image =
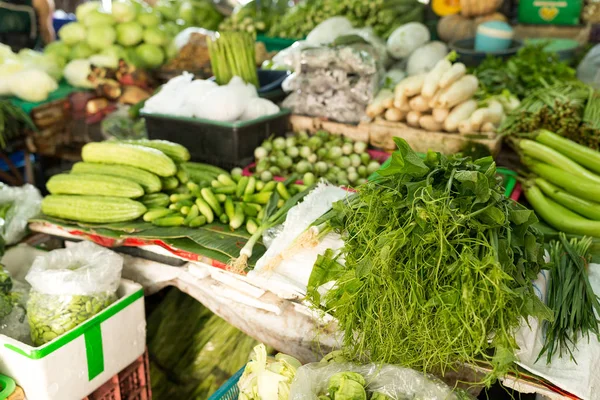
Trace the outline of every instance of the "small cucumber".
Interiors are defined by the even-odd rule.
[[[189,225],[191,221],[195,218],[199,216],[199,212],[198,207],[197,205],[193,205],[188,213],[184,222],[185,225]]]
[[[170,227],[181,226],[185,220],[183,216],[182,216],[176,215],[178,216],[169,216],[161,218],[156,219],[152,221],[152,224],[163,227]]]
[[[166,178],[161,178],[162,186],[164,190],[172,190],[178,187],[179,186],[179,182],[177,178],[173,176]]]
[[[197,206],[200,213],[201,214],[207,219],[208,223],[212,223],[214,220],[214,214],[213,210],[206,201],[202,198],[197,198],[196,201],[196,206]]]
[[[247,177],[241,177],[237,185],[236,190],[236,196],[238,197],[242,197],[244,193],[244,191],[249,181],[249,178]]]
[[[174,214],[173,210],[171,210],[167,208],[152,208],[143,215],[143,220],[147,222],[151,222],[157,219],[162,218],[171,214]]]
[[[235,215],[235,207],[233,202],[231,198],[229,197],[227,197],[227,198],[224,205],[225,213],[230,220],[230,221],[233,220],[233,219]]]
[[[191,200],[193,196],[190,194],[172,194],[169,198],[172,203],[176,203],[180,201],[187,200]]]
[[[223,212],[221,207],[218,201],[211,190],[208,188],[205,188],[201,189],[201,195],[203,199],[213,210],[217,216],[220,216]]]
[[[230,195],[235,194],[236,190],[236,186],[234,185],[230,186],[224,186],[219,188],[215,188],[213,192],[216,194],[223,194]]]
[[[225,186],[236,186],[236,182],[227,174],[220,174],[219,176],[218,174],[217,180],[223,184]]]
[[[190,221],[189,223],[189,227],[193,228],[202,226],[206,224],[207,223],[207,219],[203,216],[197,216],[197,217]]]
[[[250,177],[247,185],[244,191],[244,195],[249,195],[254,193],[256,188],[256,178],[252,177]]]
[[[262,189],[261,192],[271,192],[275,190],[276,188],[277,182],[275,181],[271,181],[267,183],[266,183]]]
[[[279,194],[283,200],[287,200],[291,197],[285,186],[282,182],[278,182],[276,185],[276,189]]]
[[[224,224],[228,224],[229,223],[229,219],[225,213],[224,213],[222,214],[221,214],[219,218],[220,222]]]
[[[252,218],[248,218],[248,219],[246,222],[246,229],[249,234],[252,235],[257,231],[258,227],[258,223]]]
[[[223,203],[225,202],[227,197],[229,197],[225,194],[215,194],[215,196],[219,202],[219,203]]]
[[[250,217],[256,217],[258,214],[259,210],[247,204],[243,204],[242,206],[243,208],[244,214]]]

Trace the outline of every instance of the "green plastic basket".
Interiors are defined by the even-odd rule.
[[[208,400],[237,400],[239,395],[239,389],[237,384],[241,377],[244,371],[245,367],[243,367],[237,372],[214,393],[210,396]]]
[[[280,51],[290,46],[298,40],[294,39],[290,39],[274,37],[271,37],[263,35],[257,35],[257,41],[264,43],[266,48],[268,52],[275,51]]]

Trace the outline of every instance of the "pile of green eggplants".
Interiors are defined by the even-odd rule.
[[[514,140],[517,149],[521,155],[521,160],[535,176],[524,184],[525,197],[537,213],[547,224],[560,231],[570,234],[600,237],[600,152],[593,150],[546,130],[539,130],[530,135],[531,139],[518,139]]]
[[[167,186],[171,193],[155,193],[146,195],[140,199],[149,210],[143,216],[144,221],[149,222],[157,226],[186,226],[194,228],[218,221],[229,226],[233,231],[244,227],[250,235],[255,233],[264,214],[264,207],[269,203],[272,193],[278,193],[279,197],[278,207],[282,206],[291,196],[306,189],[306,186],[294,183],[295,177],[290,178],[284,182],[270,181],[264,182],[253,177],[242,176],[242,169],[236,168],[229,173],[224,170],[207,164],[189,162],[183,164],[171,187]]]
[[[81,324],[113,303],[117,298],[115,293],[104,293],[89,295],[57,295],[40,293],[32,289],[27,305],[27,316],[31,331],[31,337],[34,345],[40,346],[48,342]]]

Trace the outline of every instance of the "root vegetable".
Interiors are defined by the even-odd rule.
[[[450,111],[451,110],[445,109],[436,109],[438,108],[434,109],[433,108],[432,115],[434,119],[437,123],[443,124],[446,119],[448,118]]]
[[[384,113],[386,108],[384,103],[388,100],[393,101],[394,94],[391,90],[387,89],[382,89],[375,97],[371,103],[367,106],[366,113],[369,118],[374,118]]]
[[[498,124],[501,122],[503,115],[503,110],[502,106],[499,102],[495,101],[490,101],[488,106],[475,111],[470,118],[470,122],[473,129],[478,130],[487,122],[491,122],[493,124]]]
[[[452,64],[446,59],[441,59],[435,66],[427,75],[425,79],[421,93],[421,95],[427,98],[430,98],[434,96],[439,87],[439,84],[444,74],[452,68]]]
[[[439,82],[439,87],[446,88],[450,86],[466,75],[467,69],[466,71],[466,66],[462,63],[456,63],[443,74]]]
[[[433,109],[434,108],[438,108],[437,105],[440,95],[444,93],[446,89],[439,89],[429,101],[429,107]]]
[[[465,134],[472,133],[475,131],[474,130],[471,126],[471,124],[469,120],[463,120],[465,121],[461,121],[458,126],[458,132],[459,130],[460,134]]]
[[[485,122],[481,127],[481,132],[490,133],[495,133],[497,129],[497,128],[493,123],[488,121],[489,122]]]
[[[427,74],[420,74],[406,78],[398,84],[395,90],[395,97],[397,98],[402,95],[409,97],[414,96],[420,94],[422,88]]]
[[[393,107],[394,99],[393,93],[392,96],[390,98],[386,98],[382,103],[385,108],[388,109]]]
[[[403,94],[399,96],[396,96],[393,102],[393,107],[397,108],[402,110],[404,108],[409,107],[408,98],[404,95]]]
[[[439,132],[442,128],[442,124],[435,121],[434,117],[431,115],[424,115],[420,117],[419,122],[420,127],[428,131],[435,132]]]
[[[429,110],[430,108],[428,102],[425,98],[424,96],[419,95],[414,97],[409,101],[409,105],[412,110],[421,112],[425,112]]]
[[[419,121],[421,117],[421,113],[413,110],[413,111],[408,112],[406,116],[407,123],[411,126],[415,127],[419,127],[420,126]]]
[[[473,113],[477,108],[477,102],[474,100],[468,100],[453,108],[444,122],[444,129],[448,132],[456,132],[460,123],[469,119]]]
[[[399,108],[401,112],[407,113],[411,111],[411,108],[409,103],[408,100],[401,104],[400,108]]]
[[[435,108],[451,108],[469,99],[474,95],[478,88],[478,79],[473,75],[466,75],[453,84],[439,96],[438,101]]]
[[[391,108],[386,111],[384,116],[386,120],[394,122],[398,122],[403,120],[404,116],[405,116],[403,112],[395,108]]]

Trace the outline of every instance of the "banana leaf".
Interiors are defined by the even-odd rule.
[[[151,224],[140,220],[108,224],[90,224],[73,222],[51,217],[45,215],[41,215],[30,220],[32,222],[49,223],[70,230],[79,230],[87,233],[115,239],[137,238],[142,239],[158,239],[175,248],[193,253],[224,263],[228,263],[230,259],[238,256],[240,250],[248,240],[250,236],[244,230],[231,231],[228,226],[218,223],[209,224],[199,228],[177,227],[157,227]],[[264,253],[265,249],[261,242],[255,246],[252,259],[248,261],[250,266],[254,266],[256,262]]]

